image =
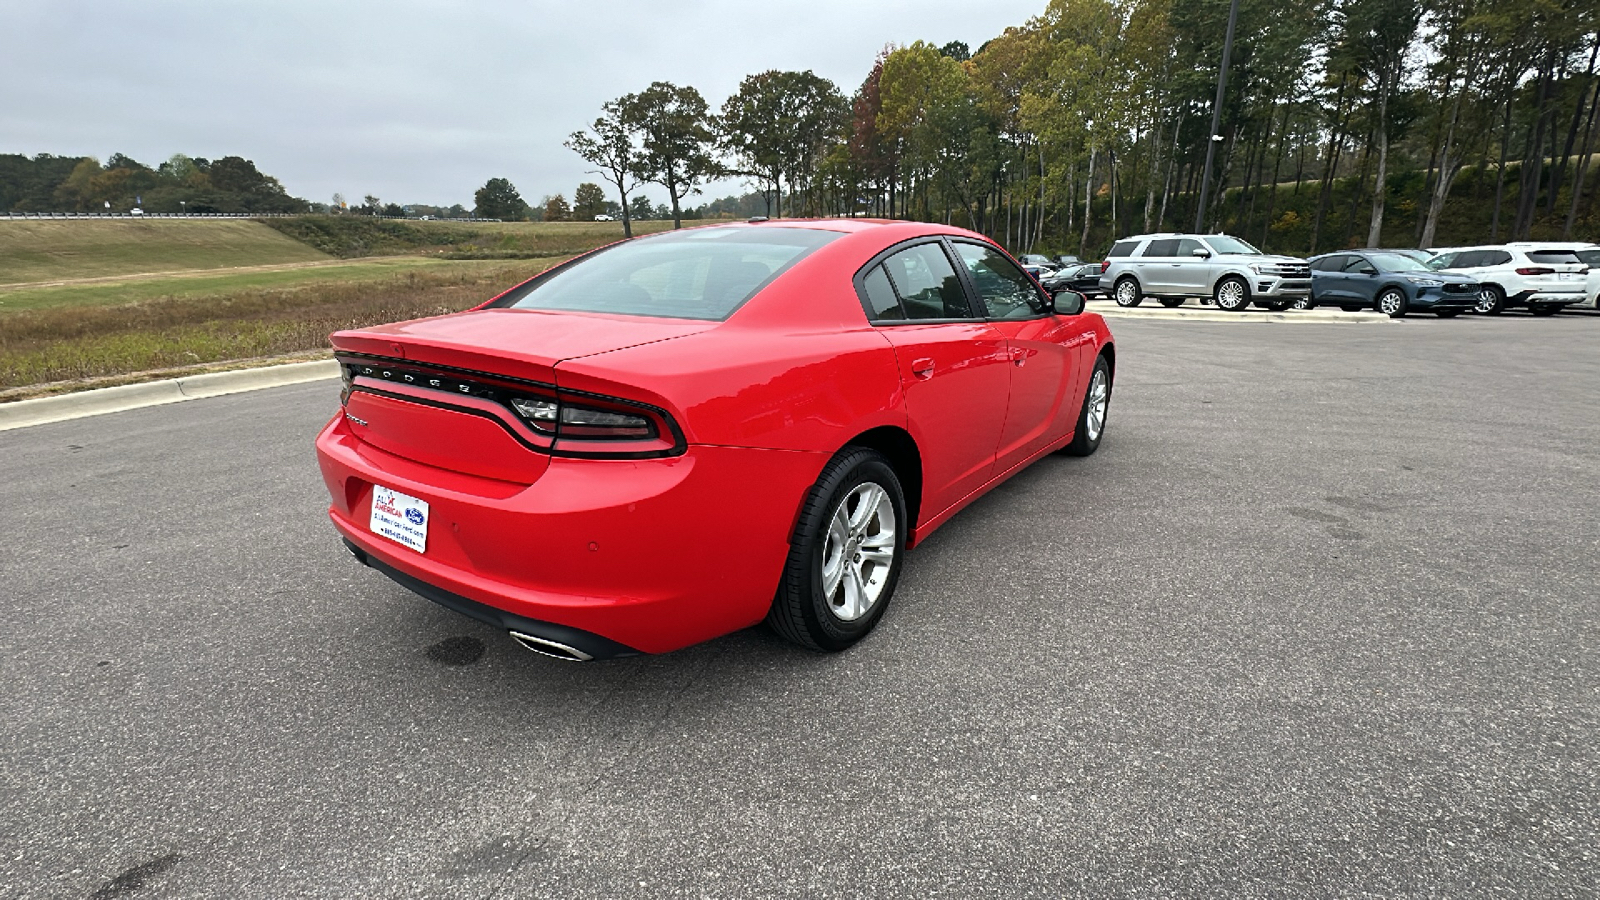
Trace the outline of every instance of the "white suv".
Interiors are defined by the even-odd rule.
[[[1475,312],[1494,315],[1512,307],[1526,307],[1535,315],[1551,315],[1563,307],[1584,302],[1587,267],[1572,249],[1557,242],[1515,242],[1499,245],[1443,249],[1425,264],[1431,269],[1468,275],[1480,283],[1480,292]]]
[[[1112,297],[1119,306],[1137,307],[1145,296],[1156,297],[1164,307],[1180,306],[1188,296],[1214,301],[1219,309],[1241,312],[1252,303],[1275,312],[1288,309],[1296,299],[1309,297],[1311,286],[1310,266],[1303,258],[1266,255],[1244,241],[1222,234],[1157,234],[1132,237],[1116,242],[1108,253],[1100,280],[1101,292]]]

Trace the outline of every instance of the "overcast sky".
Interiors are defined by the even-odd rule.
[[[815,70],[849,94],[864,80],[876,53],[888,43],[965,41],[972,47],[1044,10],[1045,0],[592,0],[497,2],[493,0],[254,0],[0,0],[0,153],[91,155],[103,160],[119,151],[151,166],[178,152],[215,159],[232,154],[252,159],[295,195],[325,203],[336,190],[352,200],[370,193],[390,202],[471,205],[473,192],[491,177],[508,177],[530,202],[597,178],[561,142],[598,115],[602,102],[662,80],[697,87],[717,108],[746,75],[769,69]],[[693,203],[747,189],[731,181],[714,187]]]

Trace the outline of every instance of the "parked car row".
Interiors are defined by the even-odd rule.
[[[1407,249],[1369,249],[1331,252],[1306,259],[1264,253],[1245,241],[1223,234],[1159,233],[1117,240],[1100,264],[1061,265],[1044,256],[1028,255],[1021,260],[1048,290],[1071,289],[1089,296],[1105,295],[1124,307],[1136,307],[1149,297],[1170,308],[1192,299],[1231,312],[1254,306],[1274,311],[1334,306],[1347,311],[1374,309],[1394,318],[1425,311],[1446,319],[1468,311],[1492,316],[1510,308],[1525,308],[1535,315],[1550,315],[1566,307],[1600,309],[1600,244],[1567,242],[1522,242],[1429,250]]]

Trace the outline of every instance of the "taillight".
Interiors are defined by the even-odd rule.
[[[1538,267],[1526,267],[1516,269],[1517,274],[1526,276],[1545,275],[1554,274],[1555,270],[1550,268]]]
[[[653,422],[646,416],[594,408],[556,399],[516,397],[511,400],[512,407],[539,434],[571,440],[646,440],[656,438],[658,433]]]
[[[1108,270],[1109,266],[1109,260],[1103,260],[1100,264],[1100,273],[1103,274]]]

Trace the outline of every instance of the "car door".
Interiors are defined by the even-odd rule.
[[[1137,258],[1139,278],[1144,291],[1149,294],[1170,294],[1175,292],[1174,279],[1177,275],[1178,261],[1176,256],[1179,240],[1170,238],[1156,238],[1147,243]]]
[[[1192,238],[1179,239],[1175,254],[1175,263],[1172,269],[1172,292],[1191,297],[1205,297],[1211,295],[1211,252],[1200,241]],[[1204,256],[1197,255],[1195,251],[1204,251]]]
[[[1046,299],[1009,258],[992,246],[956,239],[951,244],[970,284],[991,325],[1006,336],[1010,365],[1009,399],[996,453],[996,472],[1004,472],[1067,433],[1074,422],[1063,422],[1062,406],[1081,389],[1079,382],[1087,342],[1092,341],[1081,318],[1051,315]]]
[[[1375,266],[1363,256],[1357,254],[1349,257],[1343,268],[1342,276],[1343,294],[1340,301],[1352,304],[1374,305],[1379,281],[1379,274]]]
[[[923,492],[921,519],[927,521],[981,486],[990,478],[1004,421],[1011,380],[1008,343],[1004,334],[971,308],[965,285],[941,240],[936,238],[893,249],[857,275],[857,288],[870,319],[895,350],[910,433],[922,450]]]
[[[1343,270],[1351,257],[1343,254],[1336,254],[1320,258],[1312,267],[1313,293],[1318,303],[1335,305],[1350,302],[1347,292]]]

